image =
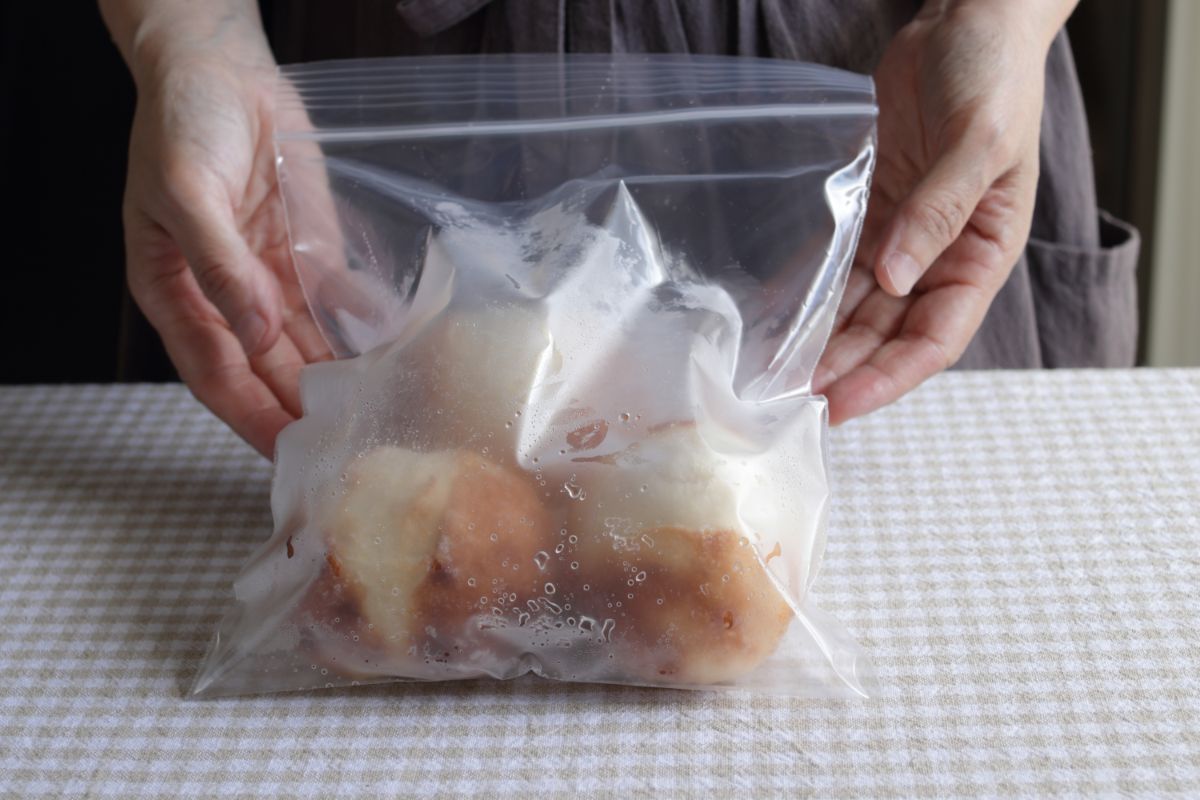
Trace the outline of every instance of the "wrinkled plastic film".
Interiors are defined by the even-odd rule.
[[[809,65],[734,59],[513,57],[410,59],[311,65],[286,69],[280,103],[305,123],[277,132],[280,174],[296,266],[315,318],[340,360],[307,368],[301,381],[304,416],[281,434],[271,502],[277,530],[236,580],[237,603],[222,625],[194,690],[201,695],[283,690],[399,679],[510,678],[532,671],[556,679],[689,687],[729,686],[818,695],[866,692],[869,670],[851,639],[807,597],[823,550],[828,501],[824,401],[807,394],[811,373],[829,332],[861,222],[873,156],[873,100],[867,79]]]

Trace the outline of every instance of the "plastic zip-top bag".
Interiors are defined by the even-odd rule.
[[[295,266],[315,319],[338,359],[305,368],[301,385],[304,415],[279,436],[272,497],[275,531],[235,581],[236,603],[221,625],[193,691],[202,696],[392,681],[538,675],[553,679],[686,687],[742,687],[801,694],[866,693],[866,662],[844,630],[813,607],[809,594],[823,550],[828,502],[825,400],[810,393],[811,374],[831,329],[863,218],[874,157],[875,102],[869,78],[811,64],[754,59],[674,56],[487,56],[367,60],[300,65],[281,69],[277,161]]]

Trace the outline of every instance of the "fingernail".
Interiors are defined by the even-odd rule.
[[[247,354],[255,354],[267,330],[267,322],[258,312],[252,311],[243,315],[234,326],[234,332]]]
[[[883,260],[883,267],[896,290],[899,295],[907,295],[920,277],[921,269],[918,263],[909,255],[901,251],[893,251]]]

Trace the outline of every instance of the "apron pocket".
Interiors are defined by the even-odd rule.
[[[1030,238],[1026,250],[1043,364],[1047,367],[1132,367],[1135,361],[1138,329],[1136,267],[1141,240],[1135,228],[1102,211],[1099,215],[1100,246],[1097,250]]]

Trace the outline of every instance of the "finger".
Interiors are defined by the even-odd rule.
[[[318,329],[306,306],[298,311],[285,311],[282,336],[286,336],[291,341],[306,363],[311,363],[333,359],[333,354],[328,344]]]
[[[178,268],[164,267],[158,280],[146,280],[135,266],[140,250],[131,246],[131,290],[147,318],[162,338],[168,354],[183,380],[198,399],[264,456],[272,458],[275,439],[281,429],[294,419],[273,390],[253,372],[242,348],[214,307],[203,296],[191,272],[180,262]]]
[[[892,199],[885,181],[877,180],[872,189],[863,223],[855,250],[854,267],[863,269],[874,284],[873,265],[877,258],[882,237],[886,232],[886,224],[894,215],[897,203]]]
[[[872,267],[878,252],[881,224],[878,220],[890,218],[894,211],[895,205],[885,187],[877,184],[871,194],[866,215],[856,248],[854,259],[835,317],[831,331],[834,335],[845,327],[860,305],[879,285]]]
[[[282,336],[289,338],[307,363],[332,359],[332,354],[328,344],[315,323],[307,301],[301,289],[291,263],[290,255],[285,255],[278,267],[277,278],[283,300]]]
[[[836,313],[832,330],[834,335],[847,326],[860,305],[879,286],[871,270],[856,267],[851,269],[843,294]]]
[[[183,178],[174,182],[172,189],[177,199],[178,213],[170,215],[164,226],[178,245],[189,265],[201,290],[226,320],[246,353],[251,355],[265,352],[274,342],[281,328],[281,302],[278,289],[268,270],[250,249],[239,232],[231,206],[222,190],[192,179]]]
[[[220,326],[181,322],[164,326],[160,331],[165,346],[182,379],[200,401],[266,458],[273,458],[275,440],[281,430],[295,418],[266,383],[254,373],[239,343],[228,330]]]
[[[870,412],[893,402],[931,376],[949,367],[959,358],[982,320],[993,295],[980,287],[956,283],[922,296],[912,304],[898,333],[876,349],[868,358],[828,386],[825,392],[829,404],[831,424],[835,425]]]
[[[879,287],[872,272],[856,264],[851,269],[831,329],[830,337],[814,370],[811,385],[812,393],[819,394],[838,377],[831,365],[837,358],[831,358],[831,350],[836,352],[839,340],[861,304]]]
[[[306,362],[306,358],[292,339],[284,331],[269,350],[258,356],[254,356],[249,359],[251,369],[270,390],[278,400],[281,407],[291,415],[298,418],[302,414],[299,393],[299,379],[300,373]]]
[[[871,292],[858,306],[842,328],[830,339],[814,375],[813,393],[824,393],[840,376],[850,372],[861,364],[874,352],[900,330],[907,309],[911,302],[905,299],[893,297],[878,289],[872,280]]]
[[[168,324],[159,330],[168,354],[178,370],[181,378],[200,401],[266,458],[273,458],[275,440],[282,429],[296,418],[285,409],[276,394],[252,370],[236,338],[225,328],[218,325],[202,325],[193,321]]]
[[[882,236],[875,266],[876,278],[885,291],[897,297],[907,295],[923,274],[960,235],[978,205],[993,177],[985,172],[985,161],[979,154],[988,152],[965,137],[935,162],[931,169],[896,209]]]

